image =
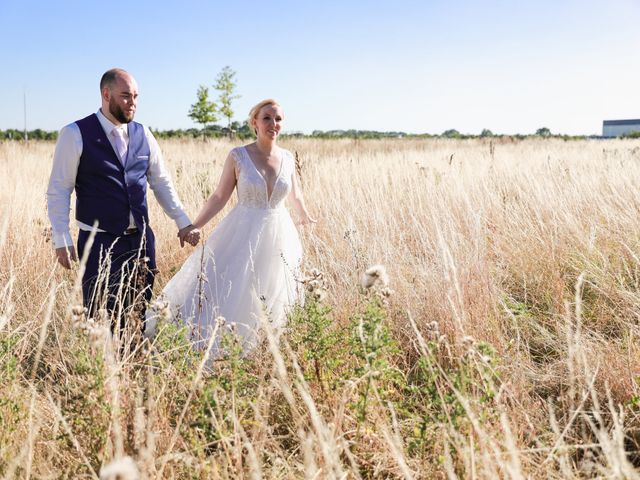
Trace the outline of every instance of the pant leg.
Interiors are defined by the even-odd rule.
[[[120,286],[120,304],[126,309],[126,314],[120,316],[120,329],[124,330],[130,322],[139,323],[140,332],[144,333],[146,308],[152,296],[156,268],[155,253],[155,238],[151,229],[147,228],[144,235],[140,232],[136,234],[120,237],[122,244],[118,252],[118,257],[112,261],[113,269],[113,277],[111,284]]]
[[[112,332],[117,324],[123,332],[127,324],[127,318],[131,318],[140,323],[140,328],[143,333],[146,306],[151,299],[156,270],[155,249],[155,238],[151,229],[147,228],[144,235],[140,232],[136,234],[116,236],[105,232],[97,232],[89,251],[82,283],[83,299],[84,306],[88,309],[90,317],[95,315],[100,308],[105,308],[113,318]],[[80,230],[78,238],[78,255],[82,258],[91,232]]]
[[[115,247],[118,237],[105,232],[96,232],[89,250],[82,281],[83,303],[89,312],[89,316],[94,316],[98,308],[106,307],[105,302],[108,302],[108,285],[105,284],[110,277],[114,268],[110,268],[108,273],[106,269],[109,264],[107,257],[110,251]],[[91,232],[80,230],[78,237],[77,248],[79,259],[83,258]]]

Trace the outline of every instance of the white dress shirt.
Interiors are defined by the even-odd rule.
[[[52,225],[54,249],[73,245],[69,228],[70,198],[75,186],[77,172],[83,146],[81,133],[77,123],[70,123],[60,131],[54,154],[52,170],[47,190],[48,214]],[[168,216],[174,220],[178,228],[182,229],[192,223],[186,214],[172,183],[170,176],[165,166],[160,147],[149,129],[145,125],[144,132],[150,148],[149,165],[147,172],[147,180],[158,202]],[[96,114],[103,129],[110,143],[115,147],[111,131],[116,128],[120,128],[124,131],[125,142],[128,146],[128,135],[126,126],[117,127],[98,110]],[[76,220],[79,229],[90,231],[94,228]],[[131,213],[129,225],[135,227]]]

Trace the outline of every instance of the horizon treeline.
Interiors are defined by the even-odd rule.
[[[552,133],[546,128],[540,128],[533,134],[496,134],[486,129],[479,134],[465,134],[453,129],[447,130],[440,134],[421,133],[421,134],[408,133],[400,131],[383,131],[350,129],[346,130],[339,129],[333,130],[315,130],[309,134],[298,132],[281,133],[282,138],[354,139],[425,138],[439,138],[462,139],[485,138],[509,138],[522,139],[534,137],[570,139],[602,138],[598,135],[569,135]],[[211,139],[229,137],[241,139],[246,139],[254,137],[253,133],[246,121],[241,123],[234,120],[229,127],[222,127],[218,125],[211,125],[204,128],[173,129],[161,130],[150,128],[156,138],[166,139],[177,138],[207,138]],[[35,129],[26,131],[26,140],[42,140],[57,141],[58,131],[48,131],[41,129]],[[0,130],[0,141],[9,140],[25,140],[25,131],[17,129]],[[640,138],[640,132],[632,132],[619,138]]]

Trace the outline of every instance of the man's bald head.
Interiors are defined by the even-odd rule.
[[[126,77],[132,77],[129,73],[123,69],[119,68],[112,68],[104,73],[100,81],[100,91],[102,92],[105,87],[112,88],[115,84],[119,78]]]

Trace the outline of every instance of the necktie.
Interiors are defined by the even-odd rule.
[[[126,162],[127,146],[124,138],[124,134],[120,128],[114,128],[111,133],[114,139],[116,149],[116,153],[117,153],[123,166],[124,166]]]

